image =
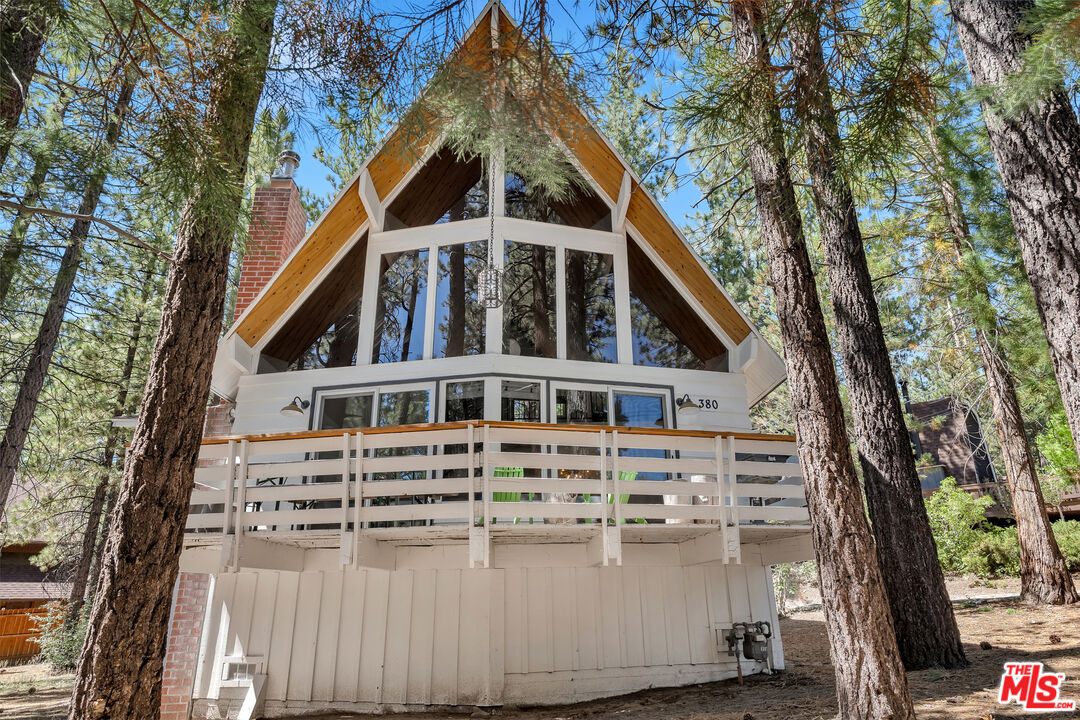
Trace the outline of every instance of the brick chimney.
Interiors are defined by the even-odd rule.
[[[256,188],[253,200],[252,215],[247,248],[244,256],[236,298],[234,317],[239,317],[255,298],[303,238],[306,232],[307,214],[300,201],[299,192],[294,180],[294,175],[300,156],[292,150],[286,150],[279,156],[279,164],[267,185]]]

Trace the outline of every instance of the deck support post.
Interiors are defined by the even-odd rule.
[[[608,534],[606,530],[608,522],[607,484],[607,444],[606,431],[602,428],[599,433],[600,471],[600,494],[601,516],[600,521],[601,527],[602,565],[607,566],[609,562]],[[613,500],[618,499],[613,496]]]
[[[233,512],[234,495],[238,464],[235,440],[229,440],[227,460],[228,466],[228,476],[225,484],[224,515],[222,529],[222,541],[220,565],[222,571],[227,570],[231,565],[232,554]]]
[[[489,568],[491,559],[491,547],[490,528],[492,520],[491,495],[490,483],[493,470],[490,463],[490,425],[484,425],[482,447],[483,459],[482,498],[484,512],[483,519],[483,563],[485,568]]]
[[[355,436],[356,442],[355,451],[354,472],[356,479],[356,485],[354,495],[353,522],[353,530],[352,537],[353,547],[351,555],[352,565],[355,569],[359,567],[359,551],[362,538],[362,520],[364,464],[364,436],[362,432],[357,432]]]
[[[716,490],[717,520],[720,527],[724,548],[723,561],[725,565],[729,561],[728,542],[728,529],[727,514],[725,510],[726,501],[724,489],[725,477],[724,448],[724,441],[723,436],[718,434],[714,441],[714,450],[716,466],[716,476],[717,486]]]
[[[727,438],[728,471],[730,499],[729,520],[727,525],[730,532],[725,540],[727,549],[726,554],[734,557],[736,563],[741,563],[741,543],[739,527],[739,516],[737,482],[737,471],[735,437],[732,435]]]
[[[349,456],[349,433],[343,432],[341,436],[341,536],[338,540],[338,547],[341,552],[337,560],[343,568],[352,562],[353,548],[352,534],[349,530],[349,472],[352,468],[352,460]]]

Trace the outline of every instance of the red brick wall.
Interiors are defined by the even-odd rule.
[[[231,411],[235,408],[235,404],[222,400],[217,405],[209,406],[207,409],[204,425],[203,435],[204,439],[209,438],[228,436],[232,434],[232,421],[230,417]]]
[[[175,603],[170,621],[169,638],[164,665],[161,704],[161,720],[188,720],[190,704],[198,657],[204,613],[207,606],[210,576],[202,573],[181,572],[179,577]]]
[[[238,317],[246,309],[301,240],[306,232],[307,215],[301,203],[298,190],[293,179],[271,179],[270,185],[256,188],[253,201],[252,220],[237,293],[234,317]]]

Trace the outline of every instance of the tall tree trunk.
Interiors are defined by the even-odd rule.
[[[1006,117],[994,111],[992,100],[983,102],[984,119],[1008,200],[1016,236],[1046,335],[1068,422],[1077,450],[1080,454],[1080,123],[1065,92],[1061,88],[1013,117]],[[1008,75],[1023,68],[1022,54],[1031,41],[1018,27],[1035,4],[1034,0],[949,0],[960,40],[975,87],[992,87],[1005,81]]]
[[[730,5],[736,55],[758,76],[747,92],[752,104],[749,108],[749,161],[781,331],[801,466],[803,470],[827,629],[835,673],[840,716],[848,720],[867,718],[914,719],[914,715],[882,579],[874,551],[846,431],[831,350],[794,193],[771,76],[772,63],[762,28],[763,9],[757,0],[737,0]]]
[[[14,479],[15,474],[60,333],[63,320],[79,267],[91,223],[86,220],[78,220],[72,226],[65,251],[60,261],[52,292],[31,351],[29,363],[24,373],[3,439],[0,443],[0,517],[2,517],[7,496]],[[134,90],[135,73],[127,72],[105,130],[104,144],[96,162],[96,166],[87,184],[78,211],[80,215],[93,216],[108,175],[107,162],[118,142],[126,113]]]
[[[59,2],[55,0],[3,0],[0,4],[0,170],[4,166],[15,130],[18,126],[35,69],[48,32],[59,11]]]
[[[1025,430],[1021,410],[1012,376],[1003,358],[984,329],[976,325],[975,331],[978,350],[987,381],[987,387],[1000,443],[1016,521],[1020,553],[1022,599],[1045,604],[1064,604],[1077,602],[1079,598],[1049,522],[1037,472],[1037,464]],[[949,174],[936,132],[932,129],[929,135],[931,155],[946,217],[953,240],[959,267],[964,268],[966,254],[972,251],[971,237],[962,202]],[[989,302],[989,290],[984,285],[975,291]]]
[[[277,0],[232,0],[228,31],[217,45],[217,57],[210,73],[210,99],[203,121],[216,152],[202,161],[217,163],[225,175],[210,174],[220,180],[196,186],[184,206],[164,298],[162,320],[150,364],[138,422],[131,443],[103,561],[101,578],[80,660],[70,708],[70,720],[110,719],[151,720],[159,717],[162,673],[171,597],[176,578],[210,386],[214,349],[221,329],[230,247],[241,205],[243,183],[256,110],[266,74]]]
[[[33,215],[27,210],[20,208],[12,222],[7,240],[0,255],[0,310],[4,306],[21,257],[25,246],[26,236]],[[36,204],[40,196],[49,167],[47,153],[41,152],[35,156],[35,164],[31,176],[27,182],[21,204],[28,207]]]
[[[110,426],[102,455],[102,472],[94,491],[88,511],[81,549],[73,579],[68,603],[65,609],[64,628],[69,632],[76,627],[86,599],[89,595],[91,571],[98,556],[100,532],[107,502],[116,496],[110,492],[110,476],[120,442],[120,429]],[[144,306],[149,297],[154,263],[151,259],[151,266],[140,293],[140,305],[133,319],[133,324],[118,385],[115,415],[122,415],[126,407],[141,335]]]
[[[848,384],[857,445],[872,529],[901,657],[907,670],[937,666],[953,668],[967,663],[925,507],[915,460],[879,315],[852,192],[840,164],[841,143],[820,38],[819,4],[814,0],[798,0],[789,29],[799,112],[803,115],[806,149],[842,360]]]

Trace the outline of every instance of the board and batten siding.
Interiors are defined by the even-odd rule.
[[[715,629],[736,620],[771,620],[772,613],[765,567],[749,565],[679,567],[528,567],[501,569],[353,569],[301,572],[241,572],[216,576],[204,628],[203,649],[195,682],[196,716],[213,704],[229,705],[237,690],[221,686],[222,668],[227,657],[262,657],[267,678],[264,693],[267,715],[313,707],[365,709],[436,705],[496,705],[506,703],[561,703],[644,688],[719,679],[735,673],[734,660],[718,650]]]

